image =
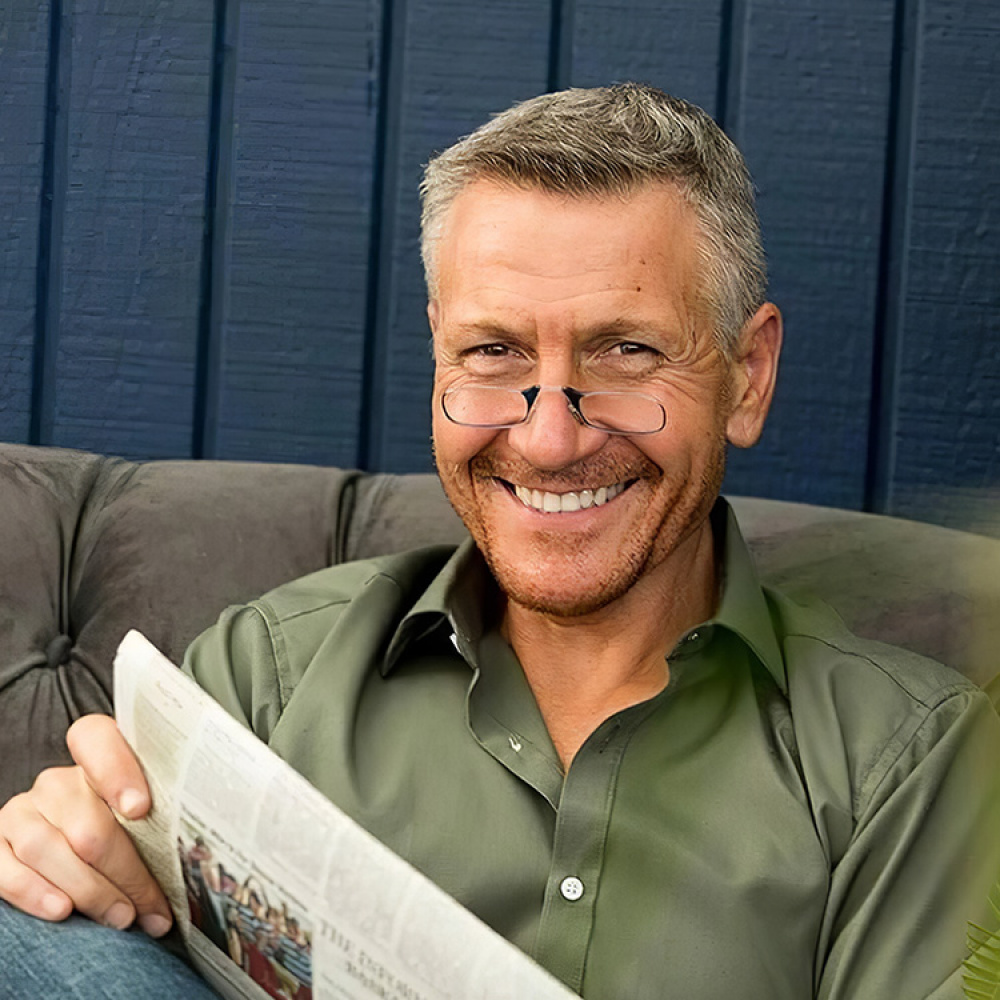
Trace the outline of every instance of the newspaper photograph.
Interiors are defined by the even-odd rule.
[[[225,998],[311,1000],[565,1000],[576,995],[347,816],[234,719],[135,630],[121,642],[115,661],[115,702],[118,725],[144,768],[154,806],[143,820],[124,822],[142,857],[163,888],[195,965]]]

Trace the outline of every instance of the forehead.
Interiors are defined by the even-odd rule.
[[[527,309],[553,307],[618,310],[662,306],[667,299],[678,305],[692,301],[697,272],[697,218],[674,186],[665,184],[648,185],[629,196],[569,196],[479,180],[462,191],[447,212],[437,249],[437,298],[442,309],[487,308],[500,302]]]

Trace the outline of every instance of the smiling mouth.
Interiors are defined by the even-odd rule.
[[[508,490],[530,509],[544,513],[555,513],[572,512],[604,505],[618,496],[637,480],[632,480],[599,487],[593,490],[589,489],[562,493],[556,493],[529,488],[501,480]]]

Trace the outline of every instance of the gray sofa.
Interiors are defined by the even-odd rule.
[[[177,661],[188,643],[229,604],[247,601],[282,582],[333,563],[419,545],[459,540],[464,533],[433,477],[377,475],[333,468],[245,463],[161,461],[140,464],[76,451],[0,444],[0,802],[28,786],[39,769],[66,761],[64,731],[81,713],[111,711],[111,663],[116,646],[128,628],[136,627]],[[940,658],[987,687],[1000,668],[1000,541],[892,518],[765,500],[734,498],[733,503],[765,579],[794,594],[813,593],[832,603],[855,631]]]

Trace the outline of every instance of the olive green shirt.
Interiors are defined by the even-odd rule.
[[[347,813],[584,997],[600,1000],[755,1000],[960,998],[967,920],[989,925],[987,897],[1000,865],[1000,720],[985,694],[951,670],[914,655],[852,636],[828,608],[800,606],[760,585],[732,514],[721,503],[715,514],[723,587],[716,616],[688,632],[669,655],[670,681],[663,693],[606,719],[585,742],[565,776],[517,659],[498,631],[497,589],[474,545],[429,549],[329,568],[280,588],[246,607],[231,609],[189,649],[186,666],[200,684]]]

